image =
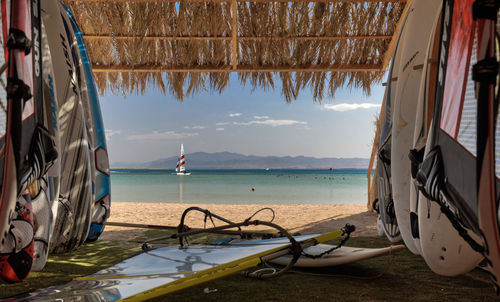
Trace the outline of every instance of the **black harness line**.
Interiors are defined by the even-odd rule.
[[[343,231],[345,236],[338,245],[334,246],[330,249],[323,252],[317,255],[313,255],[303,252],[302,253],[303,256],[314,259],[320,258],[342,247],[350,238],[351,233],[356,230],[354,225],[346,224],[344,228],[342,228]]]
[[[312,258],[319,258],[343,246],[350,237],[350,235],[355,229],[354,225],[347,224],[341,229],[343,233],[342,235],[346,235],[340,243],[329,250],[324,252],[319,255],[310,255],[303,252],[304,248],[317,244],[315,240],[308,241],[300,243],[284,228],[272,222],[275,217],[274,211],[270,208],[264,208],[260,209],[242,222],[235,223],[218,215],[214,214],[207,210],[197,207],[190,207],[184,211],[178,228],[178,232],[169,236],[165,236],[151,239],[143,243],[142,250],[147,252],[153,249],[151,242],[170,239],[178,239],[182,247],[183,245],[183,237],[205,233],[213,233],[232,228],[238,228],[241,232],[241,227],[264,225],[277,229],[279,233],[288,238],[290,242],[290,247],[269,255],[261,257],[261,261],[265,263],[268,261],[285,255],[291,253],[293,257],[289,263],[283,268],[278,271],[274,270],[270,273],[264,273],[265,270],[258,270],[254,272],[245,272],[245,276],[263,279],[280,276],[292,268],[293,266],[302,255]],[[228,224],[225,225],[202,229],[186,229],[184,222],[187,213],[194,210],[199,211],[205,214],[205,223],[208,216],[213,221],[212,216]],[[273,214],[272,221],[252,220],[253,217],[263,210],[270,210]]]

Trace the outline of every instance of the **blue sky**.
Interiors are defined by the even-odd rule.
[[[371,96],[366,96],[361,90],[351,89],[338,89],[334,99],[324,98],[321,103],[314,102],[311,92],[307,89],[301,92],[298,99],[290,104],[285,103],[279,84],[275,90],[252,89],[250,85],[242,86],[235,75],[231,75],[231,85],[221,94],[208,91],[199,93],[181,102],[176,101],[170,94],[164,95],[155,89],[150,89],[143,95],[115,95],[108,93],[101,97],[101,107],[107,135],[108,151],[111,163],[126,163],[145,162],[177,155],[183,142],[187,154],[200,151],[209,152],[229,151],[249,155],[258,155],[330,157],[369,157],[374,133],[374,121],[379,112],[384,90],[380,84],[373,86]]]

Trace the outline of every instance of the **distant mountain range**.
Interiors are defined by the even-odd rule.
[[[188,170],[193,169],[263,169],[267,168],[274,169],[323,169],[334,168],[332,169],[346,168],[367,169],[370,160],[366,158],[320,158],[300,156],[293,157],[289,156],[280,157],[276,156],[262,156],[246,155],[228,152],[211,153],[197,152],[196,153],[186,154],[186,165]],[[146,168],[169,169],[174,169],[177,161],[177,156],[166,158],[144,163],[112,163],[111,168]]]

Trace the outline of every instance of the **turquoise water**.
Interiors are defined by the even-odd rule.
[[[243,204],[326,204],[365,203],[367,199],[367,189],[366,170],[355,170],[351,169],[330,171],[326,170],[206,170],[193,171],[190,176],[182,176],[172,175],[173,170],[145,170],[111,169],[112,200],[116,201],[141,202],[192,203]]]

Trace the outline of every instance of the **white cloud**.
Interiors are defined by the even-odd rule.
[[[377,108],[381,106],[380,104],[366,103],[354,104],[346,103],[343,103],[339,104],[325,104],[322,108],[322,109],[340,112],[350,111],[360,109],[364,109]]]
[[[231,113],[227,116],[232,117],[238,117],[242,115],[242,113]]]
[[[224,131],[225,129],[221,127],[220,128],[216,128],[216,131]]]
[[[110,140],[112,136],[121,134],[121,131],[119,130],[106,129],[105,132],[106,140]]]
[[[267,119],[270,117],[268,116],[254,116],[255,119]]]
[[[203,126],[184,126],[184,129],[204,129],[207,127]]]
[[[294,120],[273,120],[269,119],[267,120],[256,120],[248,122],[235,122],[232,124],[239,125],[263,125],[275,127],[282,126],[300,125],[304,125],[308,123]]]
[[[141,134],[140,134],[128,136],[128,140],[148,140],[152,141],[157,140],[167,140],[180,139],[190,137],[197,136],[200,134],[198,133],[178,133],[174,131],[170,131],[162,132],[155,131],[151,133]]]
[[[231,124],[228,122],[220,122],[216,123],[217,126],[221,126]]]

